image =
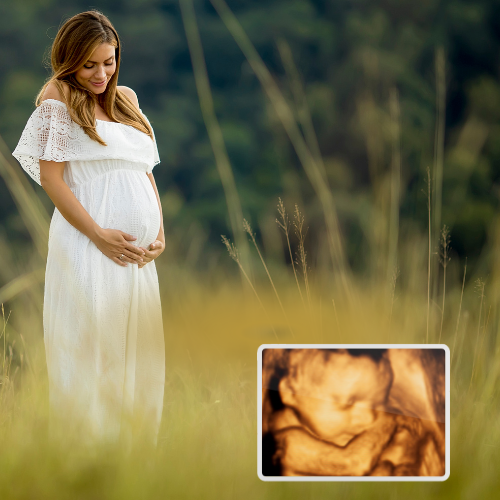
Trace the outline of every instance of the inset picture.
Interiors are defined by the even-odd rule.
[[[379,481],[443,481],[449,477],[449,348],[445,345],[261,345],[258,351],[258,477],[264,481],[324,480]]]

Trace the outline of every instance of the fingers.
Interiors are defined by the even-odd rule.
[[[144,250],[140,247],[138,247],[132,244],[126,244],[125,249],[130,252],[134,253],[142,257],[144,254]]]
[[[128,264],[125,262],[119,259],[119,257],[114,256],[110,258],[112,260],[119,265],[123,267],[127,267]]]
[[[122,261],[127,259],[132,262],[135,263],[143,262],[143,256],[140,254],[129,251],[126,248],[123,252],[123,257]]]
[[[163,245],[161,241],[156,241],[149,245],[150,249],[149,250],[143,247],[139,247],[132,244],[127,243],[125,248],[122,250],[123,254],[116,255],[111,258],[114,262],[124,267],[128,266],[128,263],[137,264],[139,268],[141,268],[148,263],[155,259],[163,250]],[[122,236],[126,239],[129,238],[136,239],[136,238],[121,231]]]
[[[132,241],[137,239],[136,237],[122,231],[120,231],[120,232],[124,238],[124,239],[128,241]]]
[[[116,255],[111,258],[116,262],[126,266],[128,263],[135,264],[139,264],[143,263],[143,258],[138,255],[133,253],[128,253],[125,249],[123,254]]]
[[[157,240],[149,245],[149,250],[158,250],[163,251],[164,247],[165,247],[164,243],[160,240]]]

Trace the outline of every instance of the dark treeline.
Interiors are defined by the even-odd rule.
[[[391,168],[398,147],[401,155],[401,185],[400,238],[413,231],[425,233],[427,227],[426,166],[434,176],[436,121],[436,74],[445,81],[444,167],[440,224],[450,226],[452,249],[462,258],[477,259],[491,235],[489,229],[496,217],[500,184],[500,87],[498,79],[500,64],[500,3],[492,0],[420,0],[228,0],[229,4],[291,104],[294,94],[276,43],[281,39],[288,44],[305,85],[307,99],[331,189],[333,190],[350,262],[361,271],[367,263],[364,248],[373,244],[370,234],[374,213],[386,214]],[[77,13],[94,7],[108,16],[119,32],[123,47],[119,84],[133,88],[154,127],[162,162],[153,171],[162,196],[167,237],[176,237],[180,248],[187,248],[196,237],[205,249],[192,256],[194,263],[202,262],[205,251],[225,252],[219,236],[230,233],[226,202],[202,116],[178,0],[103,0],[96,4],[75,0],[1,0],[0,5],[0,133],[12,151],[33,108],[35,96],[50,72],[46,67],[50,45],[62,21]],[[269,253],[273,248],[269,226],[275,223],[277,198],[281,196],[291,210],[296,201],[306,213],[311,248],[321,238],[324,224],[317,198],[276,115],[246,59],[208,0],[194,2],[218,117],[226,143],[245,217],[250,220]],[[0,179],[0,216],[4,238],[18,243],[28,238],[5,186]],[[399,114],[401,134],[399,144],[395,146],[393,130]]]

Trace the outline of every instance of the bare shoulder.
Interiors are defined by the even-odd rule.
[[[117,90],[118,89],[124,93],[134,104],[137,108],[138,109],[139,109],[139,105],[138,98],[134,90],[128,87],[124,86],[117,86]]]
[[[64,102],[64,98],[62,97],[58,88],[54,82],[50,82],[47,86],[45,90],[41,100],[43,101],[47,99],[52,99]],[[65,81],[60,81],[64,90],[66,96],[70,95],[69,94],[69,86]]]

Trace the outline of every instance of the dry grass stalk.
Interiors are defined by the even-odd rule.
[[[428,219],[428,266],[427,289],[427,318],[426,339],[426,343],[429,343],[429,331],[430,309],[430,291],[431,269],[431,207],[431,180],[430,169],[427,165],[426,173],[427,171],[427,192],[423,192],[427,197]]]
[[[303,131],[306,142],[317,163],[318,167],[320,168],[326,182],[327,176],[326,171],[313,124],[311,115],[303,85],[299,72],[293,59],[293,54],[289,45],[283,38],[279,38],[277,42],[277,46],[286,72],[291,84],[291,88],[297,110],[297,114]]]
[[[391,279],[390,288],[390,306],[388,323],[387,330],[389,331],[391,324],[392,320],[393,306],[394,302],[395,290],[397,279],[400,273],[400,268],[396,267],[393,272]]]
[[[337,313],[337,310],[334,299],[332,297],[332,302],[334,309],[335,317],[338,330],[340,336],[340,326]]]
[[[181,13],[184,25],[193,67],[193,71],[203,117],[214,155],[218,172],[221,180],[225,195],[232,232],[236,242],[242,253],[241,258],[248,268],[250,264],[248,244],[239,222],[243,219],[242,209],[232,169],[225,145],[221,129],[214,110],[214,104],[207,72],[203,50],[198,29],[192,0],[180,0]]]
[[[355,300],[349,276],[349,271],[341,238],[338,218],[331,190],[318,164],[306,143],[299,128],[292,111],[277,84],[253,44],[224,0],[210,0],[215,9],[247,59],[250,65],[261,84],[285,129],[309,180],[315,190],[322,207],[326,225],[331,261],[338,274],[346,295],[351,302]]]
[[[256,241],[255,236],[247,220],[243,218],[243,225],[244,231],[249,234],[256,249],[269,279],[282,311],[285,317],[287,324],[292,336],[295,336],[289,320],[278,293],[271,276],[267,266],[258,246]]]
[[[464,269],[463,281],[462,285],[460,301],[459,309],[457,317],[457,321],[452,350],[451,354],[450,363],[452,362],[455,349],[458,332],[460,320],[462,305],[464,288],[465,282],[466,273],[467,261],[467,257],[466,259]]]
[[[5,316],[4,304],[2,302],[1,306],[2,312],[3,326],[2,330],[3,342],[3,356],[2,371],[4,372],[6,356],[6,327],[8,320],[10,316],[10,312],[6,321]]]
[[[441,234],[440,262],[443,267],[443,292],[442,309],[440,330],[438,343],[441,343],[441,338],[443,326],[445,305],[446,279],[446,273],[447,265],[451,258],[449,257],[450,245],[450,235],[449,228],[444,224]]]
[[[483,346],[487,331],[488,328],[491,311],[491,306],[492,308],[491,304],[488,311],[488,315],[483,329],[483,333],[479,347],[478,354],[478,359],[481,355]]]
[[[295,204],[294,223],[295,233],[299,241],[299,245],[297,255],[298,259],[296,264],[301,267],[302,272],[304,279],[308,303],[309,311],[311,310],[311,301],[308,277],[307,257],[307,253],[304,246],[304,241],[307,230],[304,233],[303,228],[305,217],[301,213],[299,209],[297,204]]]
[[[15,203],[20,215],[34,242],[40,256],[45,259],[47,255],[47,248],[49,230],[50,218],[46,210],[20,167],[7,159],[11,157],[11,153],[2,138],[0,136],[0,175],[3,179]]]
[[[45,275],[45,268],[40,268],[36,270],[22,275],[15,278],[0,288],[0,302],[4,303],[12,299],[19,294],[27,290],[29,290],[34,286],[44,281]]]
[[[397,266],[398,259],[397,254],[399,231],[399,214],[401,194],[400,192],[401,176],[401,155],[400,132],[400,115],[399,96],[397,88],[391,89],[389,104],[391,117],[392,139],[391,191],[390,219],[389,224],[389,248],[387,266],[387,274],[388,280],[392,281],[394,277],[394,270]]]
[[[282,220],[282,222],[276,219],[277,224],[282,228],[286,236],[287,244],[291,261],[293,271],[295,279],[301,299],[301,300],[305,308],[305,304],[302,292],[300,287],[296,270],[294,258],[292,253],[290,241],[289,236],[289,220],[283,203],[280,197],[278,199],[278,212]]]
[[[271,327],[274,333],[275,337],[279,340],[278,336],[272,324],[271,318],[269,316],[256,290],[241,263],[239,253],[235,245],[230,242],[225,235],[221,235],[223,241],[227,249],[230,256],[238,265],[243,275],[249,284],[268,319]]]
[[[434,241],[437,241],[439,237],[439,228],[441,227],[442,205],[442,191],[444,167],[444,160],[445,119],[446,105],[446,70],[445,53],[443,47],[437,47],[435,54],[435,70],[436,104],[435,134],[434,149],[434,211],[433,213]],[[433,290],[433,296],[436,296],[438,280],[437,266],[434,267]]]
[[[476,340],[473,361],[471,376],[469,387],[469,391],[470,390],[472,383],[475,371],[476,360],[478,352],[478,346],[480,334],[481,319],[483,303],[485,295],[484,296],[485,282],[480,278],[478,278],[475,283],[476,283],[475,288],[476,292],[478,292],[480,297],[480,305],[478,322]]]
[[[3,407],[6,393],[9,388],[12,390],[12,386],[11,382],[10,371],[13,355],[13,347],[15,343],[15,339],[12,345],[8,344],[9,356],[7,356],[7,345],[6,341],[7,333],[6,328],[10,317],[11,311],[9,313],[6,319],[5,312],[4,305],[2,302],[1,307],[3,324],[2,326],[1,335],[3,338],[3,347],[2,366],[2,370],[0,394],[0,407]]]

